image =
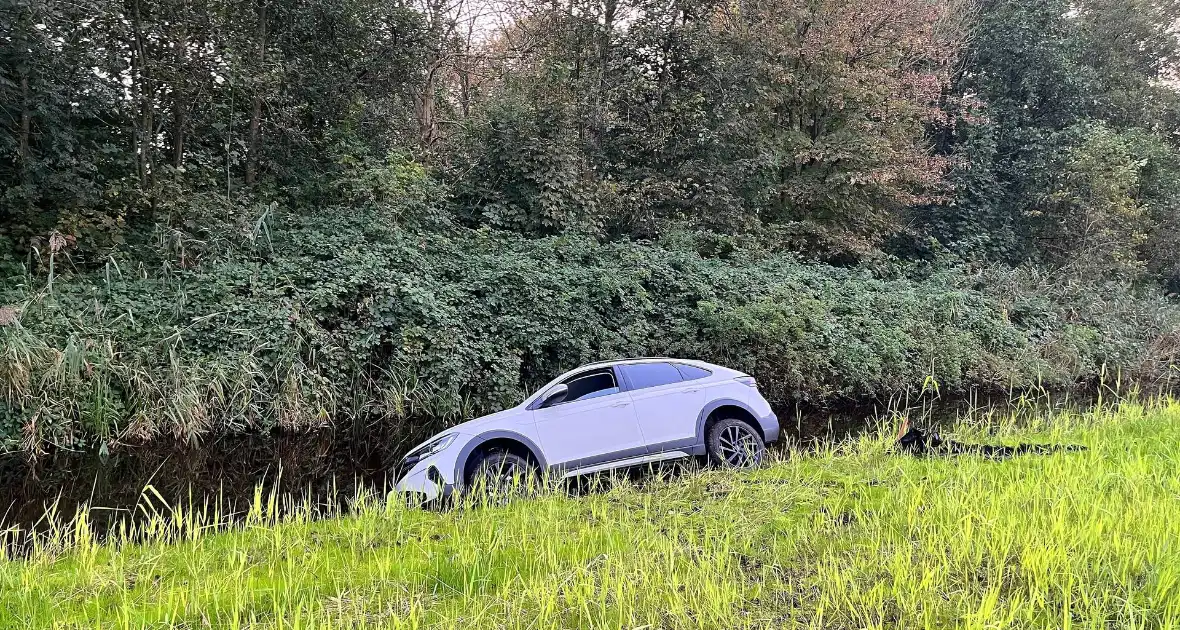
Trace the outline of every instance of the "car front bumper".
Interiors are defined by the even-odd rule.
[[[402,460],[395,474],[394,492],[413,498],[418,503],[428,503],[447,498],[453,494],[456,485],[455,474],[455,455],[449,448],[441,452],[422,458],[411,456]]]

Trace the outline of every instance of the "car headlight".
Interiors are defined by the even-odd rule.
[[[421,459],[440,452],[450,446],[458,435],[454,433],[442,436],[433,439],[416,448],[409,453],[407,457],[413,456]]]

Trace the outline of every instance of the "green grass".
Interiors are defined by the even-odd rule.
[[[745,474],[705,471],[642,485],[621,484],[580,498],[554,494],[501,507],[466,507],[446,512],[409,510],[392,501],[367,501],[357,514],[313,521],[311,507],[281,523],[269,518],[266,497],[260,497],[249,525],[225,532],[216,515],[160,512],[147,542],[94,544],[80,522],[41,541],[27,559],[0,561],[0,628],[87,628],[795,628],[1180,628],[1180,402],[1167,401],[1106,411],[963,425],[957,434],[974,440],[1079,442],[1090,450],[994,461],[973,457],[920,460],[890,453],[888,431]]]

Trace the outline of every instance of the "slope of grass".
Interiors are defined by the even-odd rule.
[[[158,518],[143,543],[92,543],[79,522],[21,560],[0,561],[0,627],[213,628],[1003,628],[1180,628],[1180,402],[1162,402],[1110,411],[1059,415],[985,429],[965,423],[959,436],[1004,441],[1069,441],[1085,444],[1090,450],[992,461],[976,457],[921,460],[888,452],[889,435],[869,436],[822,453],[792,458],[743,475],[707,471],[574,497],[555,494],[499,507],[466,507],[441,513],[406,509],[395,502],[368,501],[356,514],[320,520],[307,518],[314,509],[278,523],[270,520],[262,497],[248,526],[225,532],[214,526],[216,516],[180,513]]]

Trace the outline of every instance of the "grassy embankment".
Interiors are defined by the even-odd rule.
[[[356,514],[320,520],[297,516],[277,524],[267,517],[268,501],[260,497],[249,525],[229,532],[212,525],[217,516],[161,512],[144,543],[89,543],[83,527],[66,527],[22,560],[0,560],[0,627],[375,628],[608,628],[909,627],[1180,628],[1180,403],[1173,401],[1109,411],[1002,421],[985,431],[980,420],[960,427],[959,436],[1004,441],[1071,441],[1088,445],[1089,451],[991,461],[976,457],[919,460],[889,453],[887,431],[815,454],[778,462],[746,475],[709,471],[576,497],[555,494],[502,507],[469,507],[441,513],[406,509],[393,502],[370,501]]]

